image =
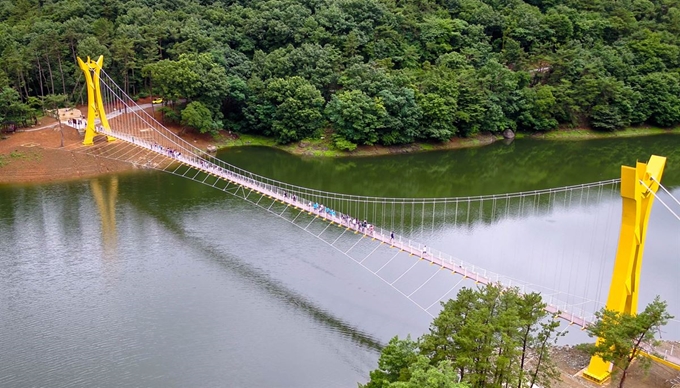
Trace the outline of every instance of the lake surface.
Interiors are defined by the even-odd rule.
[[[175,387],[198,386],[252,387],[352,387],[367,380],[368,372],[375,368],[380,349],[393,335],[418,337],[427,330],[431,317],[383,281],[332,248],[294,226],[238,198],[188,180],[159,172],[142,172],[50,185],[0,186],[0,350],[0,387]],[[368,158],[307,159],[260,147],[232,149],[219,154],[224,160],[259,174],[298,185],[351,194],[404,197],[449,197],[525,191],[617,178],[620,165],[647,159],[652,152],[670,158],[663,182],[680,196],[680,136],[655,137],[573,142],[519,141],[474,149]],[[432,246],[493,270],[529,281],[559,282],[564,272],[588,285],[594,295],[605,295],[616,243],[620,209],[619,200],[606,198],[488,222],[461,222],[439,226],[431,235],[409,232]],[[679,221],[658,203],[654,205],[641,281],[641,306],[660,293],[676,316],[680,316]],[[414,296],[421,305],[437,301],[442,290],[461,278],[439,276]],[[431,266],[420,264],[394,287],[410,293],[427,276]],[[680,325],[677,320],[666,326],[663,337],[680,339]],[[414,259],[407,259],[386,269],[397,274]],[[569,341],[586,340],[576,328]],[[377,255],[364,264],[370,267],[380,265]]]

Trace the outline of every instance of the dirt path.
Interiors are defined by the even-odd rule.
[[[53,119],[43,119],[36,127],[12,134],[3,134],[0,144],[0,184],[7,183],[15,184],[20,183],[38,183],[70,180],[129,170],[134,167],[125,163],[109,160],[104,160],[78,152],[66,151],[83,141],[75,128],[62,125],[64,138],[64,148],[61,148],[61,134],[58,123]]]
[[[21,130],[13,134],[0,134],[0,184],[21,184],[54,182],[86,178],[107,174],[135,170],[134,166],[128,163],[96,157],[79,151],[82,137],[75,128],[62,124],[64,147],[61,147],[61,133],[58,122],[51,118],[42,118],[35,127]],[[182,138],[203,149],[212,142],[210,138],[188,134]]]

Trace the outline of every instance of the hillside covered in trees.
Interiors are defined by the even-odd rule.
[[[105,69],[130,95],[144,96],[151,93],[179,103],[166,106],[166,117],[207,133],[226,129],[275,137],[281,143],[293,142],[332,128],[336,145],[350,150],[358,144],[402,144],[420,140],[437,141],[489,131],[548,131],[561,125],[588,126],[600,130],[614,130],[632,125],[676,126],[680,121],[680,0],[220,0],[0,0],[0,121],[27,119],[56,93],[80,101],[84,82],[74,58],[105,55]]]

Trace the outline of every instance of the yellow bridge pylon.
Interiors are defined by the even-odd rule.
[[[606,306],[607,309],[627,314],[637,314],[639,281],[643,254],[648,222],[655,194],[659,186],[666,162],[666,157],[652,155],[648,163],[637,162],[636,167],[621,166],[621,175],[622,220],[613,274]],[[590,380],[600,383],[604,382],[609,378],[611,371],[611,364],[594,355],[583,375]]]
[[[95,119],[99,118],[102,126],[106,131],[110,131],[110,127],[107,119],[101,94],[100,83],[100,74],[103,64],[103,56],[99,56],[96,62],[87,57],[87,61],[83,61],[80,57],[77,58],[79,66],[84,73],[86,82],[88,99],[88,106],[87,123],[83,143],[85,145],[92,145],[96,134],[95,123]],[[113,141],[116,139],[107,135],[107,141]]]

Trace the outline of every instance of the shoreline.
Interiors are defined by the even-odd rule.
[[[485,146],[500,141],[510,142],[523,139],[534,139],[552,141],[583,141],[599,139],[641,137],[668,134],[680,134],[680,127],[670,128],[642,127],[631,128],[610,132],[602,132],[581,128],[556,130],[544,133],[517,133],[515,139],[504,139],[501,135],[489,134],[482,134],[467,138],[454,138],[444,143],[414,143],[406,145],[392,146],[359,146],[353,151],[344,151],[336,149],[327,135],[328,139],[308,139],[286,145],[277,144],[273,139],[255,135],[246,134],[232,135],[228,137],[221,135],[214,141],[214,145],[220,150],[244,146],[264,146],[284,151],[297,156],[341,158],[346,157],[364,157],[444,150],[452,150]]]
[[[568,129],[561,129],[545,133],[538,133],[531,135],[532,138],[548,140],[563,141],[575,141],[599,139],[640,137],[670,134],[680,134],[680,127],[667,128],[651,127],[647,126],[645,127],[629,127],[621,130],[610,132],[600,132],[589,129],[580,128]]]
[[[135,166],[124,162],[96,157],[78,151],[82,138],[74,128],[63,125],[64,147],[60,147],[61,133],[55,119],[43,118],[37,127],[28,128],[13,134],[0,134],[0,185],[35,184],[75,180],[137,170]],[[273,139],[246,134],[221,133],[216,137],[192,133],[182,134],[182,138],[202,149],[212,146],[217,147],[218,151],[241,146],[266,146],[303,157],[323,157],[327,158],[364,157],[480,147],[500,141],[512,141],[526,139],[534,139],[550,141],[576,141],[600,139],[637,137],[667,134],[680,134],[680,127],[666,129],[650,127],[640,127],[611,132],[599,132],[587,129],[564,129],[543,133],[528,134],[518,133],[515,139],[505,140],[501,135],[483,134],[468,138],[455,138],[443,143],[416,143],[399,146],[360,146],[352,152],[336,150],[328,133],[319,139],[308,139],[287,145],[278,145]],[[180,128],[172,128],[176,133],[180,132]]]

